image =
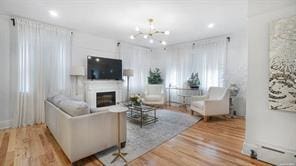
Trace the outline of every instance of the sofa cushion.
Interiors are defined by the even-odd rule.
[[[148,95],[146,96],[145,96],[144,100],[147,101],[158,101],[162,100],[162,95]]]
[[[59,108],[63,111],[72,116],[77,116],[81,115],[88,114],[90,113],[90,109],[88,105],[88,104],[83,101],[76,99],[64,96],[64,95],[59,94],[48,98],[48,102],[49,101]]]
[[[203,109],[204,107],[204,101],[193,101],[191,104],[196,107],[200,109]]]
[[[65,96],[61,94],[57,94],[59,95],[55,95],[53,96],[48,98],[48,102],[49,101],[55,105],[58,106],[60,102],[64,100],[68,100],[68,97]]]
[[[65,112],[72,116],[77,116],[81,115],[88,114],[90,113],[90,109],[88,105],[88,104],[83,101],[71,100],[67,99],[69,100],[64,100],[59,103],[58,107],[62,109]]]

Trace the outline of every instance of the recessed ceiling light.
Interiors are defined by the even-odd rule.
[[[163,45],[164,45],[168,44],[164,41],[161,41],[162,46]]]
[[[210,23],[208,26],[208,28],[212,28],[216,25],[214,23]]]
[[[132,35],[131,34],[130,39],[134,40],[132,39],[135,39],[135,37],[136,36]]]
[[[141,30],[139,29],[141,28],[137,27],[134,29],[138,32]]]
[[[153,41],[155,40],[151,39],[148,41],[152,44],[155,42]]]
[[[48,11],[50,15],[50,16],[54,17],[58,17],[58,12],[54,10],[50,10]]]

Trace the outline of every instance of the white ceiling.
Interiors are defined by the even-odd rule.
[[[4,14],[21,16],[69,28],[75,30],[92,33],[104,37],[131,42],[146,46],[152,46],[146,41],[138,40],[130,41],[129,36],[134,33],[135,26],[142,28],[147,27],[147,18],[154,18],[156,28],[162,30],[171,30],[171,35],[166,38],[167,44],[172,44],[230,33],[244,28],[247,24],[248,4],[248,0],[0,0],[0,13]],[[48,10],[56,10],[59,14],[58,18],[49,17]],[[212,22],[215,23],[215,27],[211,29],[207,28],[207,25]],[[153,45],[159,46],[157,43]]]
[[[249,0],[249,6],[248,4],[249,11],[248,9],[248,14],[250,17],[262,14],[266,12],[267,12],[280,9],[284,7],[292,6],[296,5],[296,0]]]

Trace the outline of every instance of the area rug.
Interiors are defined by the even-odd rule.
[[[154,123],[141,127],[137,124],[131,121],[127,121],[127,140],[125,148],[121,151],[129,153],[126,157],[127,161],[129,162],[133,160],[175,136],[181,132],[185,129],[191,126],[200,120],[200,118],[196,116],[192,116],[188,114],[160,109],[157,112],[158,122]],[[116,147],[113,147],[97,154],[96,153],[96,157],[106,165],[119,166],[125,165],[122,159],[119,159],[111,165],[111,161],[115,157],[111,155],[116,151]]]

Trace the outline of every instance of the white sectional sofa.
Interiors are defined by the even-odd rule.
[[[89,156],[106,149],[111,147],[117,145],[117,115],[108,111],[108,107],[105,109],[100,109],[100,111],[94,113],[90,113],[73,117],[63,111],[51,102],[46,101],[45,105],[46,109],[45,114],[45,121],[47,126],[66,155],[72,163],[76,161]],[[126,138],[126,114],[122,112],[121,117],[121,138],[122,146],[126,145],[125,144]]]

